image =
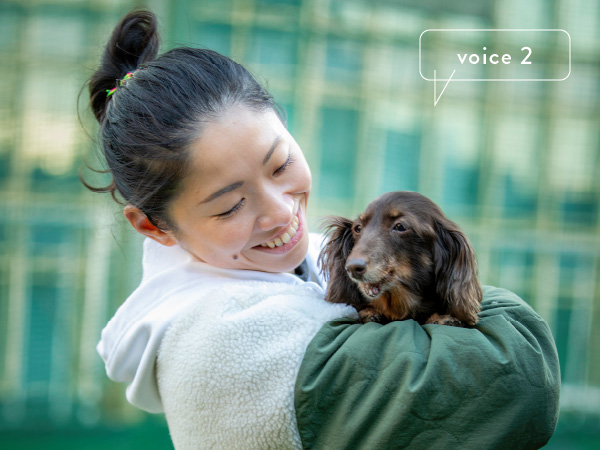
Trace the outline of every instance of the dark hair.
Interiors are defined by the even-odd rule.
[[[96,192],[110,192],[117,202],[117,192],[127,204],[131,204],[143,211],[152,223],[160,228],[175,228],[168,214],[169,203],[176,195],[185,173],[189,145],[200,136],[202,124],[215,119],[228,107],[238,104],[260,111],[271,108],[282,118],[272,97],[243,66],[214,51],[194,48],[175,48],[157,58],[159,44],[156,15],[147,11],[133,11],[125,16],[115,28],[103,54],[100,66],[89,81],[90,98],[92,110],[101,127],[100,134],[103,151],[113,181],[106,187],[92,187],[82,180],[87,187]],[[122,82],[123,76],[132,71],[134,75]],[[110,96],[108,91],[116,87]]]

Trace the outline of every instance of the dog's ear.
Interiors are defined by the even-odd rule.
[[[473,325],[477,322],[477,315],[480,309],[480,305],[483,295],[477,275],[477,263],[476,256],[468,239],[453,222],[445,218],[436,222],[437,232],[436,241],[434,245],[434,256],[436,280],[436,290],[439,297],[444,301],[449,314],[466,323]]]
[[[342,217],[330,217],[324,220],[324,229],[329,238],[329,240],[320,253],[318,262],[325,279],[329,281],[326,296],[326,300],[337,303],[346,303],[358,308],[366,302],[355,283],[347,275],[345,267],[346,261],[354,245],[354,238],[352,232],[353,221]]]

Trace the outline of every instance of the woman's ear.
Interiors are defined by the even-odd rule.
[[[171,246],[178,244],[171,231],[165,231],[161,230],[151,223],[147,216],[138,208],[130,204],[125,206],[124,210],[124,214],[135,230],[141,234],[152,239],[161,244],[167,246]]]

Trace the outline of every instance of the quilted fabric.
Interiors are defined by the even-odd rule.
[[[339,320],[325,325],[310,344],[300,369],[296,385],[295,402],[299,430],[304,448],[333,449],[451,449],[538,448],[544,445],[553,434],[557,422],[560,378],[557,353],[549,327],[528,305],[510,291],[485,286],[480,322],[472,329],[435,325],[421,326],[411,320],[396,322],[383,326],[375,323],[361,325],[351,320]]]

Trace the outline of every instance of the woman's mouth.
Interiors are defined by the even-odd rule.
[[[303,230],[299,217],[299,211],[291,223],[291,225],[281,235],[272,240],[265,242],[253,247],[255,249],[279,253],[283,253],[291,248],[300,240]]]

